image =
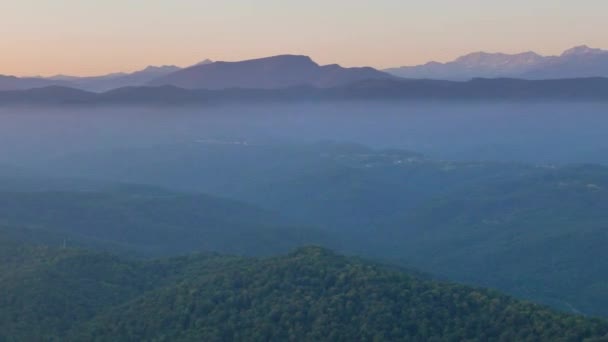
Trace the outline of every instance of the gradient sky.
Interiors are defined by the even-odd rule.
[[[430,60],[447,61],[465,53],[482,50],[492,52],[517,52],[533,50],[543,54],[557,54],[572,46],[584,44],[608,49],[608,0],[440,0],[411,1],[407,0],[161,0],[0,0],[0,74],[23,75],[49,75],[60,74],[92,75],[116,71],[132,71],[150,65],[174,64],[186,66],[207,58],[215,60],[238,60],[287,53],[308,55],[322,64],[339,63],[345,66],[369,65],[380,68],[424,63]]]

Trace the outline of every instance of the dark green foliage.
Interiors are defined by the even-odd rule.
[[[0,319],[0,340],[19,341],[34,341],[62,335],[75,323],[90,318],[105,307],[116,305],[130,297],[136,295],[145,288],[148,281],[147,277],[138,265],[111,256],[84,253],[72,250],[55,250],[44,247],[19,246],[2,244],[2,253],[0,257]]]
[[[158,289],[102,314],[75,332],[74,338],[85,341],[146,340],[165,341],[442,341],[582,341],[587,338],[601,337],[608,334],[608,323],[556,313],[542,307],[517,301],[496,293],[455,285],[422,280],[384,267],[338,256],[324,249],[311,247],[299,250],[285,257],[257,260],[233,259],[228,262],[218,259],[213,262],[223,262],[223,267],[212,273],[202,269],[177,285]]]
[[[4,231],[0,231],[0,341],[42,341],[46,340],[65,341],[64,337],[70,330],[107,309],[121,304],[146,292],[163,286],[175,284],[186,276],[191,274],[191,270],[214,256],[182,257],[169,260],[149,261],[140,261],[130,260],[106,254],[89,252],[82,250],[49,247],[18,243],[6,237]],[[221,262],[213,263],[219,267],[224,260],[229,261],[231,257],[223,257]]]
[[[491,291],[422,279],[391,268],[337,255],[325,249],[314,247],[303,248],[286,256],[261,259],[221,256],[193,256],[154,261],[132,261],[107,255],[68,249],[57,249],[17,244],[0,236],[0,307],[0,341],[357,341],[602,341],[608,339],[608,322],[557,313],[543,307],[515,300]]]

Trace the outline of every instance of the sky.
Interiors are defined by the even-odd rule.
[[[545,55],[558,54],[571,47],[585,44],[593,47],[608,48],[608,0],[426,0],[422,1],[398,0],[98,0],[0,0],[0,74],[22,76],[67,74],[76,75],[94,75],[120,71],[127,72],[137,70],[149,65],[190,65],[205,59],[232,61],[282,54],[297,54],[308,55],[321,64],[339,63],[344,66],[371,66],[379,68],[421,64],[432,60],[444,62],[470,52],[480,51],[513,53],[532,50]]]

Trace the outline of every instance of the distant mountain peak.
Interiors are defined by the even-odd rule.
[[[267,57],[263,57],[242,62],[279,62],[296,63],[300,63],[308,65],[313,65],[318,66],[318,64],[313,61],[311,57],[304,55],[282,54],[283,55],[278,55]],[[241,62],[236,62],[239,63]]]
[[[155,66],[149,65],[151,66],[148,66],[144,69],[139,71],[142,72],[149,72],[167,70],[177,70],[180,68],[174,65],[169,65]]]
[[[445,63],[441,63],[436,61],[430,61],[428,62],[427,63],[423,65],[426,66],[430,66],[428,67],[435,66],[433,67],[442,65]]]
[[[496,66],[507,64],[523,64],[536,63],[545,57],[530,51],[527,52],[513,54],[480,52],[473,53],[457,58],[454,63],[478,65],[480,64],[485,65],[498,65]]]
[[[318,64],[313,61],[309,56],[285,54],[282,55],[278,55],[247,60],[239,61],[214,61],[206,60],[183,70],[196,69],[204,70],[218,66],[241,65],[248,65],[250,66],[255,65],[262,68],[273,66],[290,67],[318,67]]]
[[[214,61],[210,59],[204,59],[204,60],[195,64],[195,66],[201,65],[205,65],[214,63]]]
[[[500,56],[504,54],[498,53],[490,53],[482,51],[476,51],[478,52],[473,52],[459,57],[454,61],[457,62],[471,60],[475,60],[480,59],[487,58],[495,56]]]
[[[608,54],[608,51],[597,48],[592,48],[586,45],[582,45],[567,50],[563,52],[561,56],[563,57],[574,56],[596,55],[599,54]]]
[[[590,77],[608,77],[608,51],[596,48],[592,48],[586,45],[582,45],[564,51],[560,56],[543,56],[532,51],[523,52],[514,54],[498,53],[491,53],[480,51],[467,54],[447,63],[441,63],[431,62],[421,65],[387,69],[386,71],[396,76],[408,78],[453,80],[462,81],[478,78],[512,78],[535,79],[581,78]]]

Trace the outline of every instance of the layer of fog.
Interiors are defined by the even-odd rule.
[[[355,142],[375,147],[387,147],[405,149],[422,153],[431,158],[462,160],[492,160],[543,163],[568,163],[573,162],[608,163],[608,140],[605,136],[608,126],[608,105],[577,103],[543,104],[537,103],[449,104],[361,104],[322,104],[276,105],[245,107],[239,106],[183,108],[177,107],[145,108],[123,107],[102,107],[0,108],[0,163],[19,165],[38,165],[42,162],[70,154],[90,151],[169,144],[209,139],[232,141],[285,142],[308,142],[327,140]]]

